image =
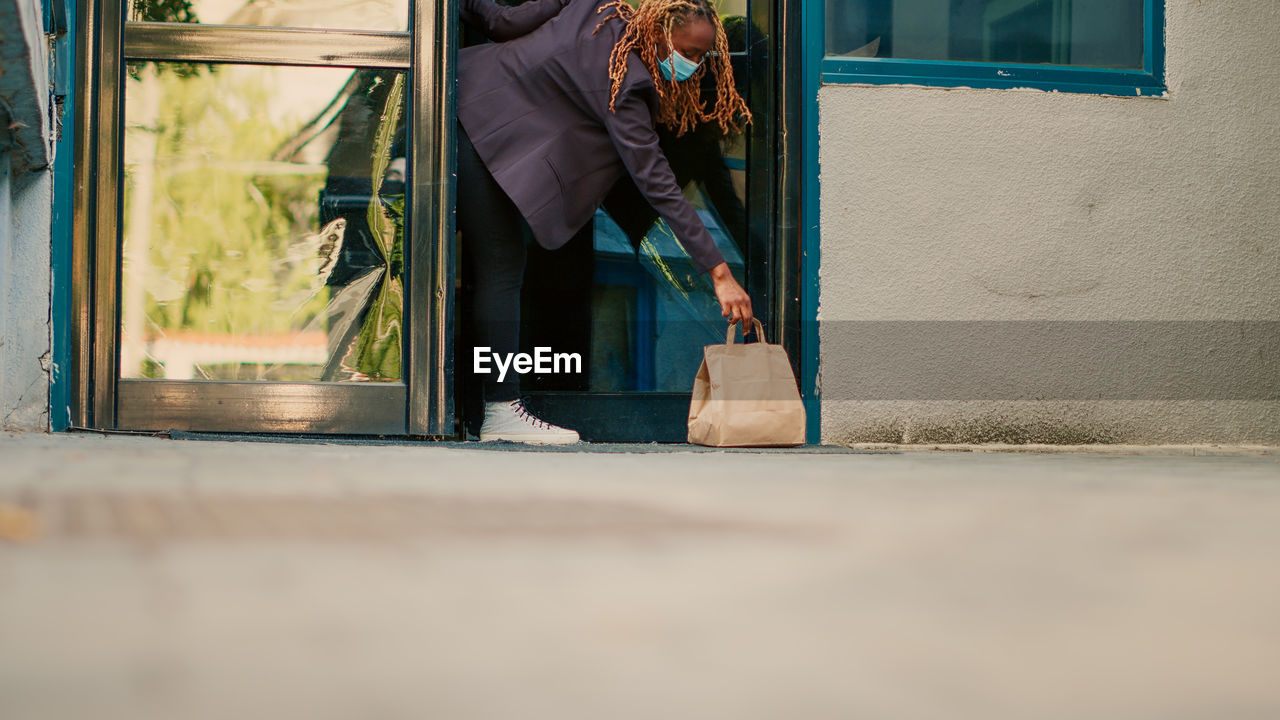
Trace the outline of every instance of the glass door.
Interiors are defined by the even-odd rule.
[[[86,201],[78,214],[84,276],[92,290],[77,303],[89,326],[81,334],[78,415],[86,426],[140,430],[452,435],[454,426],[446,350],[451,311],[444,291],[452,272],[452,211],[446,169],[451,166],[451,94],[445,91],[453,42],[452,2],[433,5],[407,0],[256,2],[249,0],[114,0],[83,11],[81,25],[94,34],[86,56],[90,113],[77,148]]]
[[[529,410],[545,420],[578,430],[584,440],[628,442],[684,442],[691,388],[706,344],[723,343],[726,325],[708,276],[697,272],[689,255],[635,187],[625,180],[615,188],[588,227],[564,247],[553,252],[531,245],[522,298],[522,352],[533,356],[539,346],[582,357],[581,373],[524,374],[521,387]],[[662,146],[676,176],[735,275],[752,296],[754,313],[764,322],[770,342],[785,344],[794,364],[799,360],[795,315],[798,234],[786,218],[792,215],[789,164],[780,85],[789,69],[781,62],[786,8],[782,0],[722,0],[717,4],[728,38],[737,89],[750,106],[754,120],[743,135],[725,138],[716,127],[705,126],[679,137],[660,131]],[[480,408],[465,382],[460,384],[467,417],[473,419]]]

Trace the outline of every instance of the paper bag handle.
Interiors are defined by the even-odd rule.
[[[736,340],[736,330],[739,323],[731,323],[727,330],[725,344],[730,345],[735,344]],[[752,320],[757,337],[760,342],[766,342],[763,325],[757,317]]]

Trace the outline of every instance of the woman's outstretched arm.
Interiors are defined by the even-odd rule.
[[[710,234],[692,206],[684,196],[659,145],[659,139],[653,124],[651,108],[637,92],[621,92],[615,104],[616,112],[607,112],[605,122],[615,148],[633,181],[652,207],[666,222],[692,259],[696,268],[710,275],[724,316],[732,322],[741,322],[745,332],[749,328],[753,315],[750,298],[733,276]]]

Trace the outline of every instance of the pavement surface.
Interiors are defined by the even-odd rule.
[[[0,715],[4,720],[234,718],[652,719],[801,720],[891,718],[1242,720],[1280,717],[1280,458],[927,452],[799,453],[523,453],[450,446],[279,444],[66,435],[0,435],[0,627]]]

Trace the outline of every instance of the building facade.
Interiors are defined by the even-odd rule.
[[[663,138],[674,171],[754,299],[771,338],[790,352],[810,419],[810,442],[1280,443],[1280,87],[1280,9],[1261,4],[1141,0],[725,0],[720,4],[738,83],[755,119],[741,138]],[[356,15],[286,4],[218,2],[143,4],[0,0],[4,171],[0,175],[1,414],[4,430],[63,430],[69,427],[460,436],[468,395],[457,299],[459,248],[452,227],[452,60],[460,43],[453,3],[375,2]],[[578,377],[526,376],[532,406],[595,439],[678,440],[700,347],[722,332],[714,299],[665,227],[619,196],[563,254],[531,255],[524,307],[528,343],[581,352],[586,368]]]
[[[1073,2],[1076,35],[1143,20],[1147,67],[1134,57],[1132,74],[1061,65],[1061,75],[1036,82],[1001,77],[1024,67],[946,80],[946,63],[911,70],[919,77],[900,83],[857,84],[870,77],[828,61],[819,91],[821,356],[823,438],[833,441],[864,440],[1191,443],[1275,443],[1280,440],[1277,404],[1277,321],[1280,313],[1280,125],[1272,121],[1280,107],[1279,7],[1265,3],[1170,2]],[[1105,36],[1080,45],[1097,54],[1109,47],[1124,56],[1125,42]],[[946,40],[947,30],[906,28],[907,41]],[[933,22],[945,25],[945,3],[896,3],[938,6]]]

